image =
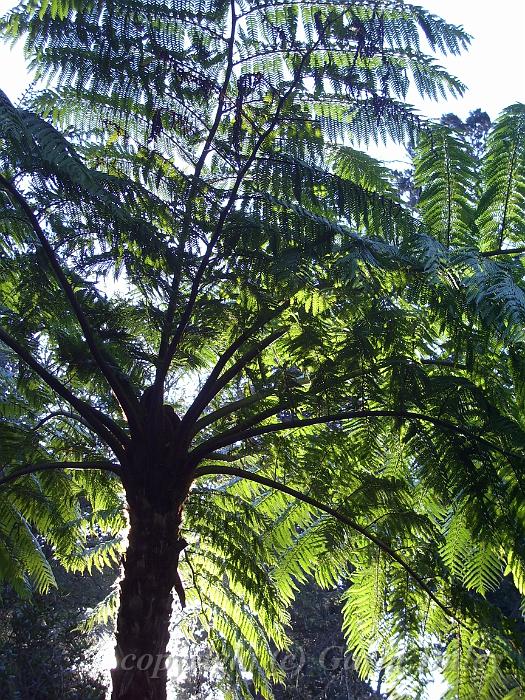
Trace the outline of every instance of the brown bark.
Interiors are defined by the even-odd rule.
[[[112,671],[112,700],[166,700],[167,668],[167,649],[174,588],[183,606],[184,592],[178,574],[179,555],[186,544],[180,535],[183,504],[189,491],[192,475],[187,463],[188,436],[180,435],[180,420],[171,407],[162,405],[157,391],[152,388],[144,393],[141,402],[144,420],[140,435],[135,436],[126,454],[126,464],[122,471],[122,479],[127,498],[129,519],[128,546],[123,562],[123,575],[120,586],[120,604],[117,620],[116,643],[116,666]]]
[[[112,700],[165,700],[167,677],[166,663],[169,628],[173,599],[172,591],[175,587],[181,598],[181,588],[177,571],[180,552],[186,544],[179,534],[182,507],[181,503],[168,509],[152,504],[147,496],[129,500],[129,544],[124,560],[124,573],[120,587],[120,606],[117,620],[116,647],[116,668],[111,671],[113,685]]]

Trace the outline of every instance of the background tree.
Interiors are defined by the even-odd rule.
[[[64,572],[58,567],[54,567],[58,589],[44,595],[34,594],[30,600],[21,599],[3,585],[0,607],[0,695],[7,700],[101,700],[106,697],[107,681],[100,666],[97,662],[98,640],[95,634],[79,634],[78,630],[86,606],[98,604],[115,573],[109,569],[95,576],[88,577]]]
[[[384,696],[372,689],[370,685],[359,679],[350,655],[346,650],[344,637],[341,631],[342,625],[341,607],[339,601],[342,591],[340,587],[333,591],[323,591],[311,581],[301,587],[300,593],[292,607],[292,619],[291,636],[293,644],[290,650],[280,656],[279,661],[286,674],[286,685],[279,685],[274,688],[276,700],[359,700],[381,700]],[[374,687],[381,689],[381,682],[375,681]]]
[[[362,675],[384,667],[398,696],[422,693],[437,637],[446,641],[451,694],[518,697],[523,670],[512,623],[487,603],[485,594],[499,582],[504,562],[519,589],[523,584],[521,473],[524,441],[519,408],[521,291],[519,261],[497,262],[509,240],[518,250],[523,220],[523,107],[510,109],[495,127],[480,184],[461,140],[442,127],[424,133],[415,177],[423,192],[418,219],[400,203],[386,169],[354,147],[362,141],[413,136],[422,123],[403,102],[411,77],[423,95],[459,94],[463,87],[420,48],[457,53],[469,42],[465,32],[418,7],[392,1],[343,3],[100,2],[22,2],[2,23],[5,37],[23,37],[37,78],[50,80],[47,88],[31,90],[18,108],[1,96],[1,340],[5,347],[0,561],[3,575],[19,590],[51,587],[54,579],[34,530],[51,545],[57,559],[73,570],[119,557],[125,510],[128,528],[117,623],[113,698],[165,698],[166,672],[155,663],[165,655],[173,590],[207,631],[209,642],[225,661],[234,697],[250,697],[245,671],[257,692],[270,698],[272,681],[283,677],[272,652],[287,645],[287,608],[298,584],[311,573],[326,587],[345,577],[344,630]],[[105,534],[97,547],[84,546],[90,532]]]
[[[468,143],[472,146],[475,155],[480,161],[484,153],[486,144],[486,140],[491,124],[491,119],[487,113],[478,108],[476,110],[472,110],[464,121],[452,113],[445,114],[441,119],[441,123],[464,135]]]
[[[490,116],[479,108],[471,111],[465,121],[453,113],[444,114],[440,120],[442,124],[461,134],[473,150],[473,154],[477,159],[479,167],[481,167],[481,160],[485,150],[486,140],[491,124]],[[413,142],[407,146],[407,151],[412,166],[404,171],[396,171],[395,181],[398,192],[403,199],[411,208],[416,208],[421,193],[414,183],[414,172],[413,161],[415,153],[415,143]]]

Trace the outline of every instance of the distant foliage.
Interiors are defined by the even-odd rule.
[[[3,587],[0,614],[0,695],[5,700],[102,700],[106,698],[107,684],[102,675],[102,669],[96,666],[97,639],[95,635],[79,635],[76,628],[81,619],[81,609],[93,602],[113,577],[111,572],[88,579],[58,571],[61,589],[46,596],[37,595],[30,601],[20,599]]]

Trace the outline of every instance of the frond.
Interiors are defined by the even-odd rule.
[[[523,232],[525,228],[525,152],[523,136],[525,132],[525,105],[516,104],[505,109],[495,123],[487,141],[486,153],[483,162],[483,177],[484,191],[478,205],[477,222],[483,247],[500,249],[508,246],[517,241],[523,241]]]
[[[473,225],[474,219],[475,161],[466,142],[458,135],[440,124],[422,133],[418,144],[415,162],[415,184],[422,189],[418,204],[427,234],[447,247],[451,245],[467,246],[476,244],[476,233]]]

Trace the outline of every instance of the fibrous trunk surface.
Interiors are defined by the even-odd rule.
[[[120,587],[120,606],[117,620],[116,647],[116,668],[112,670],[113,691],[111,700],[166,700],[167,669],[165,664],[173,599],[172,590],[179,587],[177,570],[180,553],[186,543],[179,537],[181,518],[181,506],[165,510],[155,507],[146,497],[132,500],[129,505],[129,544],[124,558],[122,579]]]

